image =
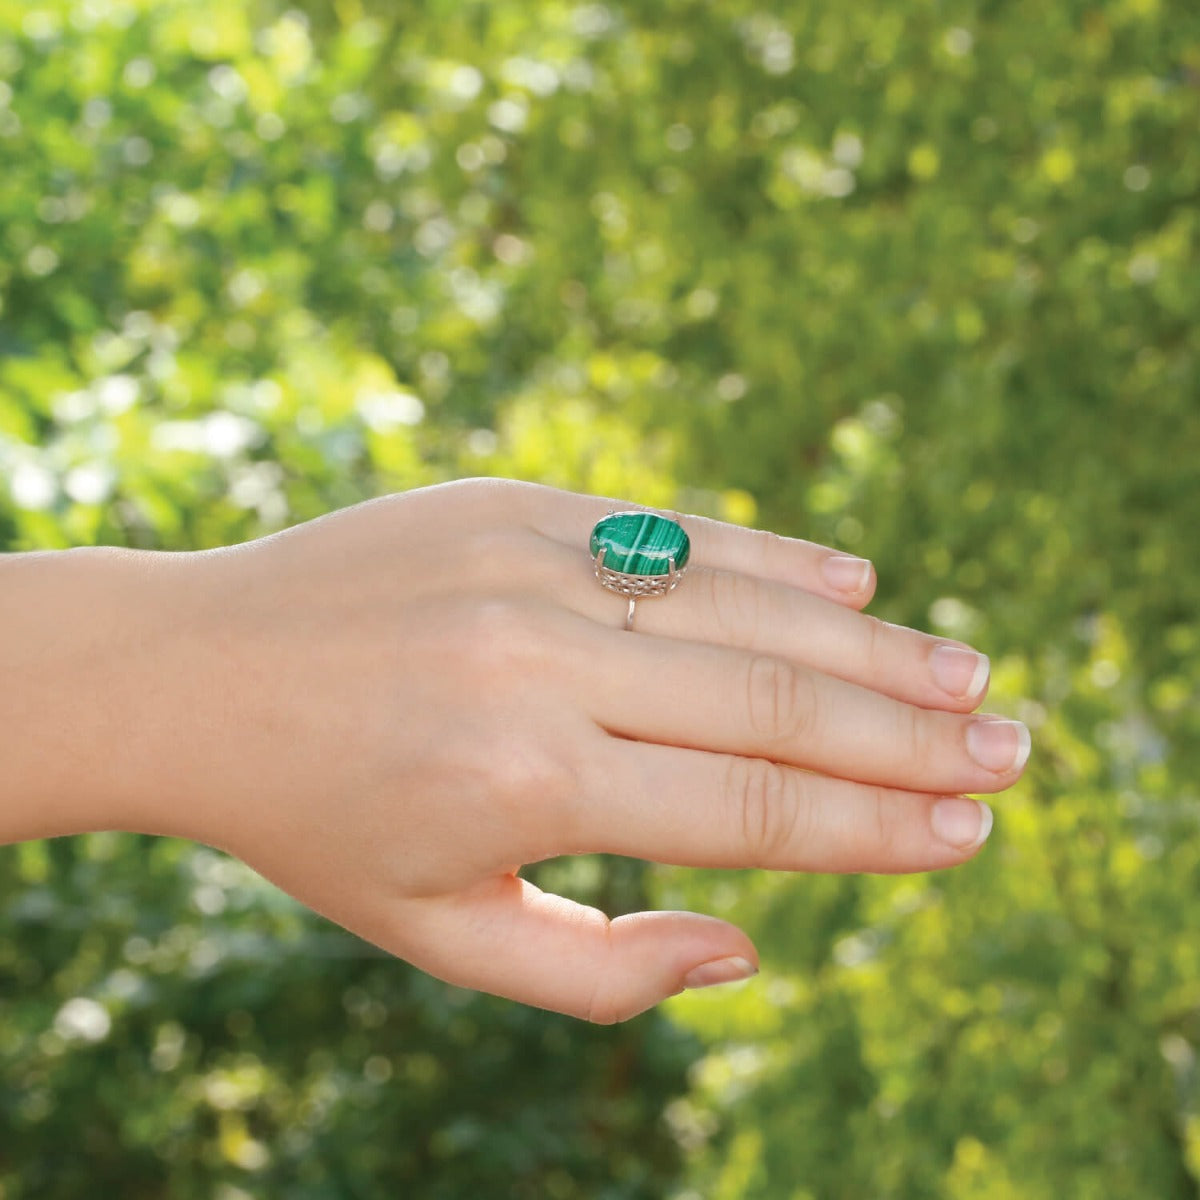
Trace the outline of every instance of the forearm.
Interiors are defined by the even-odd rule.
[[[162,642],[170,618],[155,601],[169,555],[104,548],[83,548],[69,551],[0,555],[0,843],[104,829],[135,828],[143,823],[134,772],[151,732],[154,697],[145,693],[149,674],[145,668]]]

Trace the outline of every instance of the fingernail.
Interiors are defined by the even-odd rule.
[[[1027,727],[1019,721],[1001,719],[985,720],[974,721],[968,728],[966,738],[968,752],[975,762],[988,770],[1004,772],[1022,769],[1027,761],[1031,750],[1031,738]]]
[[[982,844],[990,834],[993,824],[993,812],[986,803],[962,797],[947,797],[934,804],[931,814],[931,823],[934,834],[942,841],[960,850],[973,850]]]
[[[979,695],[989,675],[990,665],[988,657],[969,649],[944,644],[936,646],[930,657],[930,669],[936,683],[945,692],[956,699],[964,699]]]
[[[747,979],[758,973],[758,968],[746,959],[739,957],[727,957],[700,965],[692,969],[684,978],[684,986],[689,989],[697,989]]]
[[[851,556],[832,556],[825,559],[822,565],[822,573],[828,585],[839,591],[852,592],[863,591],[868,587],[871,575],[871,564],[868,560]]]

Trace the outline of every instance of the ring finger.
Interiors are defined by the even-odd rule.
[[[782,657],[923,707],[963,711],[975,708],[986,693],[989,676],[989,659],[962,643],[935,637],[883,621],[797,587],[737,572],[693,565],[680,586],[667,596],[638,600],[634,629],[639,633],[733,647]],[[598,586],[592,575],[592,560],[583,552],[554,546],[547,548],[561,560],[555,576],[562,581],[561,598],[577,611],[610,628],[620,628],[629,601]]]

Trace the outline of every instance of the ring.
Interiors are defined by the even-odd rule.
[[[638,599],[664,595],[675,588],[683,577],[690,555],[690,538],[677,521],[647,511],[611,512],[596,524],[591,533],[590,548],[594,560],[596,577],[604,587],[627,597],[629,601],[625,630],[632,630],[636,605]]]

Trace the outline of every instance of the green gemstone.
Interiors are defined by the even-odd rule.
[[[625,574],[649,576],[669,575],[672,559],[677,570],[684,569],[690,554],[690,539],[679,523],[652,513],[638,511],[612,514],[600,520],[591,533],[590,547],[593,557],[605,550],[604,567]]]

